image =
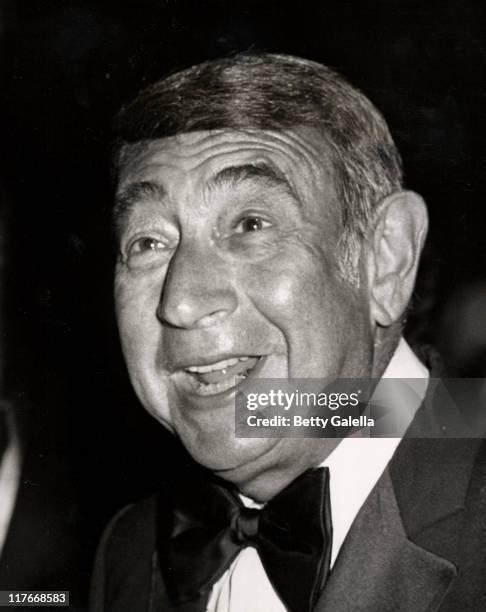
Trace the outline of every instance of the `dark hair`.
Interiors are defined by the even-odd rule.
[[[258,54],[242,54],[227,58],[211,60],[168,76],[142,91],[133,102],[122,108],[116,120],[117,142],[116,164],[122,164],[127,145],[193,131],[222,129],[243,130],[255,129],[280,130],[301,126],[308,126],[320,131],[331,152],[336,190],[342,206],[344,268],[347,275],[356,269],[360,240],[365,233],[374,208],[385,197],[402,187],[401,159],[383,117],[365,96],[332,70],[321,64],[292,56],[262,53]]]

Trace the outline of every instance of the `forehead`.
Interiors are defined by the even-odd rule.
[[[250,131],[216,130],[185,133],[172,137],[127,145],[122,149],[119,159],[119,190],[133,182],[154,180],[165,181],[174,179],[177,184],[186,174],[204,183],[210,181],[224,169],[246,165],[264,166],[285,178],[297,192],[325,185],[329,189],[332,183],[332,168],[329,150],[323,138],[316,130],[303,128],[279,132],[258,130]]]

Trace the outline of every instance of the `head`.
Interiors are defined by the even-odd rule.
[[[384,119],[369,101],[339,76],[322,65],[293,57],[266,54],[211,61],[175,74],[145,90],[121,112],[118,121],[116,228],[119,242],[115,295],[123,350],[134,387],[145,408],[179,438],[196,460],[257,498],[268,498],[304,469],[321,461],[328,440],[234,438],[235,376],[279,378],[379,377],[398,339],[401,321],[411,295],[427,224],[424,204],[416,194],[403,191],[400,159]]]

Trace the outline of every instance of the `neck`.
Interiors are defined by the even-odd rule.
[[[257,472],[254,465],[251,470],[246,467],[245,472],[241,469],[238,474],[217,474],[221,477],[235,485],[239,492],[257,502],[264,503],[270,500],[299,476],[308,469],[318,467],[341,442],[342,438],[324,438],[306,439],[281,439],[279,450],[281,454],[280,460]],[[305,440],[304,448],[300,445]]]
[[[400,326],[395,325],[391,328],[377,328],[374,343],[374,356],[371,377],[375,379],[381,378],[396,350],[400,340],[401,330]]]

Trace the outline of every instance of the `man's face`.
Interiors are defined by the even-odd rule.
[[[285,132],[196,132],[132,147],[121,164],[117,200],[120,255],[116,270],[115,297],[123,350],[135,390],[146,409],[179,437],[184,445],[198,462],[237,484],[288,465],[307,467],[311,445],[306,439],[236,439],[234,433],[235,376],[270,378],[352,377],[369,375],[372,357],[372,337],[366,283],[358,290],[339,275],[338,246],[341,228],[329,157],[324,142],[314,131],[305,129]]]

